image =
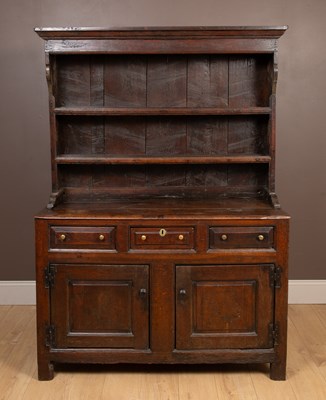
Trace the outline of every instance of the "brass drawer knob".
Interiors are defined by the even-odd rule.
[[[141,238],[142,241],[145,241],[147,239],[146,235],[142,235]]]
[[[265,239],[264,235],[260,235],[262,234],[258,235],[258,237],[257,237],[259,241],[263,241]]]
[[[66,239],[66,235],[65,234],[61,234],[60,236],[60,240],[63,241]]]
[[[221,240],[226,241],[228,238],[229,237],[225,234],[222,234],[221,236]]]
[[[102,241],[105,239],[105,236],[102,234],[99,235],[99,240]]]
[[[182,241],[184,239],[184,235],[180,234],[178,238],[180,238],[178,239]]]

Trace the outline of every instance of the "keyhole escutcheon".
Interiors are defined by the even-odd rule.
[[[162,238],[163,237],[166,235],[167,231],[166,230],[162,228],[161,230],[160,228],[159,234]]]

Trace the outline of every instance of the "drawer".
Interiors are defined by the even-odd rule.
[[[65,249],[115,249],[115,227],[90,227],[50,226],[50,248]]]
[[[274,248],[274,227],[211,227],[209,230],[209,248],[214,249],[259,248]]]
[[[157,250],[172,249],[182,249],[186,250],[190,249],[194,249],[194,227],[130,227],[130,245],[131,249]]]

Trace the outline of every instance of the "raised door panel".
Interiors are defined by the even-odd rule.
[[[269,332],[273,319],[273,289],[270,284],[270,274],[275,270],[273,265],[211,265],[207,266],[176,266],[176,348],[180,350],[231,348],[272,348],[272,343]]]
[[[59,348],[120,348],[147,349],[149,345],[149,331],[148,293],[149,273],[148,266],[144,265],[69,265],[58,264],[50,266],[54,277],[51,292],[51,323],[55,328],[55,345]]]

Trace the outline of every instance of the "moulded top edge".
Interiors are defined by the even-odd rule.
[[[186,26],[172,27],[166,26],[164,27],[36,27],[35,32],[44,39],[71,39],[75,38],[90,39],[95,38],[144,37],[176,36],[181,37],[225,36],[230,37],[260,37],[279,38],[288,28],[288,26]]]

